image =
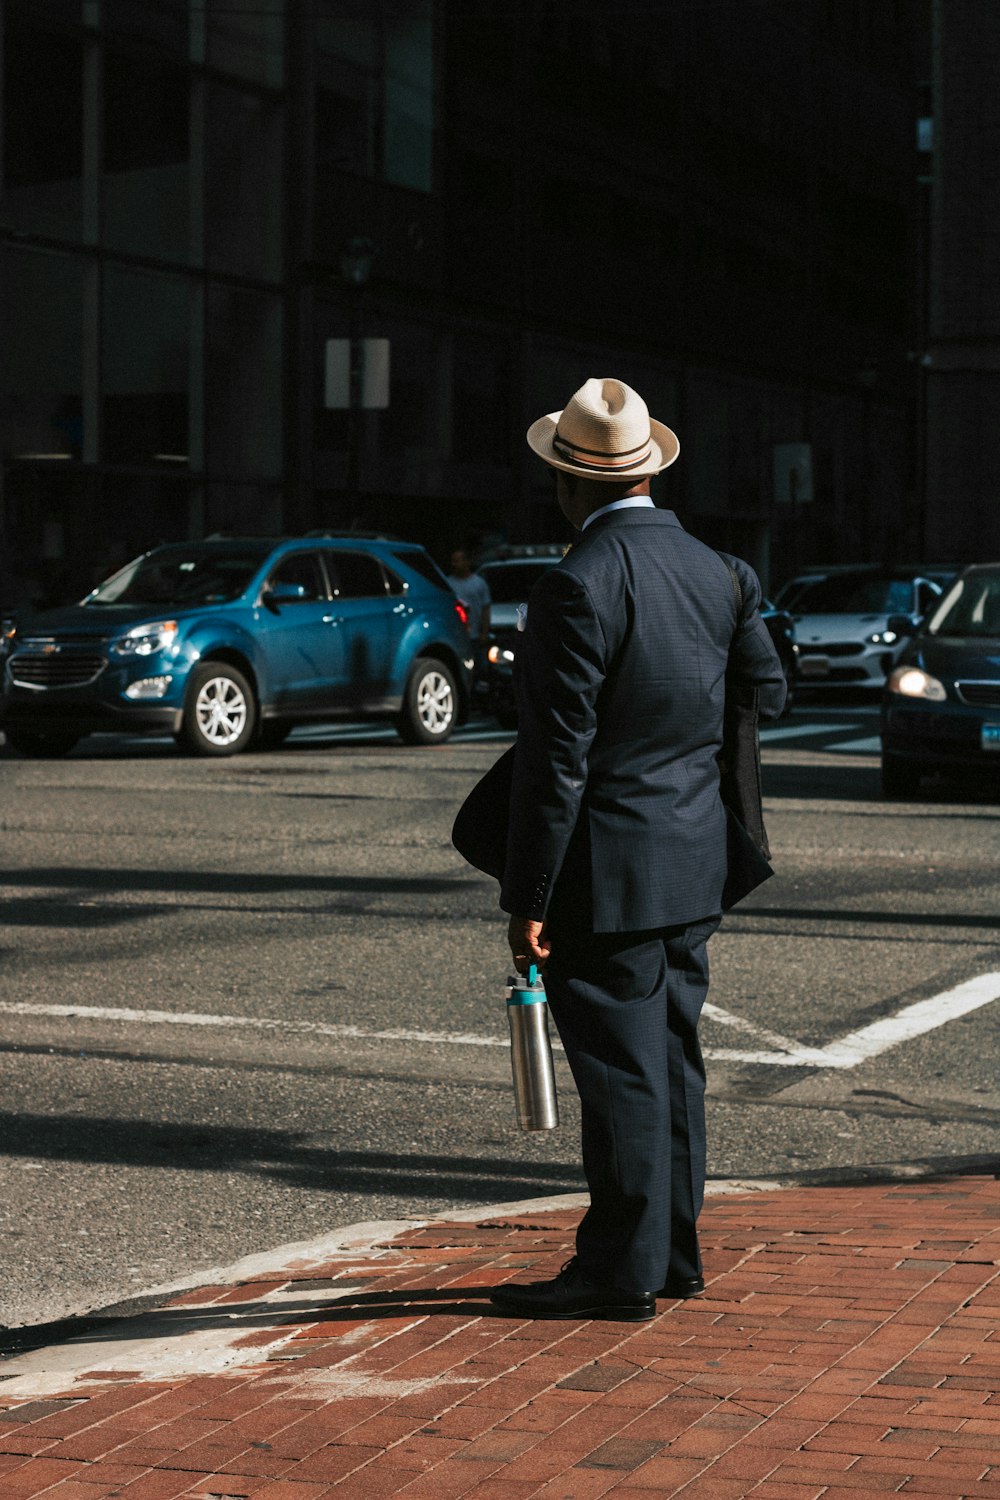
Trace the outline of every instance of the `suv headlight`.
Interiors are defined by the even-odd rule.
[[[879,632],[876,632],[868,636],[868,642],[874,644],[880,644],[891,645],[895,643],[899,640],[898,634],[892,630],[887,628]]]
[[[936,701],[946,701],[947,694],[944,684],[917,666],[904,666],[894,668],[887,681],[888,691],[905,696]]]
[[[177,621],[168,620],[154,623],[137,625],[111,643],[111,650],[119,656],[149,656],[166,649],[173,645],[178,629]]]
[[[0,623],[0,656],[4,656],[13,650],[16,637],[16,628],[11,621],[5,620]]]

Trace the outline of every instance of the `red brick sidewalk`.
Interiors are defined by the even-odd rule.
[[[141,1336],[177,1348],[197,1333],[225,1327],[244,1353],[235,1369],[138,1380],[126,1370],[25,1396],[25,1380],[0,1374],[0,1495],[5,1500],[74,1500],[250,1497],[254,1500],[370,1500],[399,1495],[412,1500],[588,1500],[611,1493],[619,1500],[679,1495],[688,1500],[792,1500],[897,1493],[1000,1500],[1000,1183],[983,1175],[904,1185],[760,1192],[709,1200],[701,1223],[709,1292],[698,1301],[668,1305],[652,1324],[521,1322],[489,1314],[484,1295],[498,1280],[553,1274],[570,1251],[574,1214],[545,1212],[418,1228],[384,1246],[230,1288],[206,1287],[142,1317]],[[100,1330],[100,1347],[137,1336],[128,1321]]]

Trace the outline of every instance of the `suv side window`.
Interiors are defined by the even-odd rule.
[[[392,596],[398,597],[407,592],[408,586],[395,572],[383,564],[382,569],[385,580],[387,592]]]
[[[929,580],[919,579],[917,583],[917,613],[922,616],[930,612],[940,597],[940,592]]]
[[[381,568],[377,560],[370,555],[344,551],[326,553],[326,563],[334,596],[340,599],[359,598],[385,598],[386,588]]]
[[[305,591],[298,602],[315,602],[326,598],[326,586],[318,554],[314,552],[300,552],[283,558],[269,576],[266,589],[278,584],[302,587]]]

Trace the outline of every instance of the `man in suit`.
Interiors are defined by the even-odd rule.
[[[518,729],[501,905],[510,917],[509,941],[518,971],[543,965],[550,1005],[581,1097],[583,1161],[591,1202],[577,1233],[576,1254],[553,1281],[498,1286],[491,1299],[502,1310],[522,1316],[652,1318],[656,1296],[695,1296],[704,1286],[696,1232],[705,1174],[704,1069],[696,1029],[708,986],[707,941],[719,924],[727,872],[727,813],[719,796],[719,764],[728,673],[730,691],[756,692],[762,715],[777,716],[786,695],[782,667],[759,615],[760,584],[748,564],[724,558],[687,534],[671,511],[653,508],[649,478],[675,460],[680,447],[671,429],[651,419],[641,396],[620,381],[592,379],[566,405],[529,428],[528,443],[556,472],[558,504],[581,535],[564,560],[535,584],[517,657]]]

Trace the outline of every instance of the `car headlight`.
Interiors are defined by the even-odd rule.
[[[3,621],[0,625],[0,656],[7,654],[14,649],[16,635],[16,628],[10,621]]]
[[[177,622],[173,620],[146,623],[135,626],[111,643],[111,649],[120,656],[148,656],[171,647],[177,635],[178,627]]]
[[[891,645],[898,641],[899,637],[897,633],[890,629],[886,629],[872,634],[867,638],[869,643]]]
[[[910,665],[895,668],[890,675],[887,682],[888,691],[909,697],[926,699],[934,701],[945,701],[947,696],[946,689],[941,682],[917,666]]]

